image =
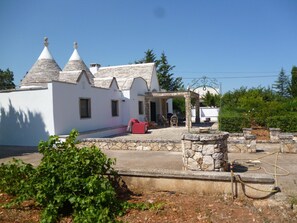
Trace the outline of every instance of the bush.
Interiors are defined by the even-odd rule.
[[[28,187],[30,185],[30,181],[32,177],[35,173],[36,171],[31,164],[26,164],[22,161],[21,160],[13,159],[13,161],[7,164],[1,164],[0,169],[0,191],[14,196],[25,196],[26,194],[26,197],[22,197],[22,199],[26,199],[30,195],[27,195]]]
[[[297,117],[297,99],[281,97],[270,89],[263,88],[261,87],[248,89],[243,87],[240,89],[225,93],[222,99],[221,117],[220,118],[222,121],[221,125],[222,125],[221,129],[227,131],[238,131],[241,132],[242,127],[278,127],[282,129],[282,131],[296,131],[296,127],[295,117]],[[235,116],[232,120],[223,120]],[[246,116],[250,123],[249,125],[245,118]],[[290,111],[292,115],[287,115]],[[239,120],[243,118],[242,122]],[[274,118],[276,116],[279,118]]]
[[[279,128],[284,132],[297,132],[297,114],[292,114],[289,114],[281,116],[275,116],[267,118],[267,127],[272,128]]]
[[[234,115],[226,115],[222,114],[219,118],[219,127],[221,131],[225,131],[233,133],[234,132],[242,132],[242,128],[249,128],[250,126],[250,122],[248,117],[247,116],[239,115],[240,114]]]
[[[77,131],[72,131],[65,142],[60,142],[57,136],[51,136],[48,141],[41,141],[39,145],[39,150],[43,155],[41,163],[34,171],[32,166],[21,163],[6,165],[1,165],[0,170],[1,178],[0,185],[0,189],[10,194],[17,195],[24,199],[30,198],[35,200],[43,209],[41,222],[55,222],[63,214],[73,214],[74,222],[114,222],[121,209],[121,203],[117,200],[117,196],[111,181],[116,173],[112,167],[114,160],[108,158],[97,147],[87,147],[79,149],[76,144]],[[17,190],[17,186],[20,185],[21,190]],[[14,185],[10,191],[10,185]]]

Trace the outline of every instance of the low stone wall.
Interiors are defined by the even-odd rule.
[[[281,143],[280,149],[282,153],[297,153],[297,141],[294,140],[294,138],[293,134],[281,134],[279,135],[280,145]]]
[[[242,133],[230,133],[228,140],[228,152],[235,152],[243,153],[248,152],[252,153],[258,151],[270,152],[274,152],[278,151],[284,153],[297,153],[297,133],[281,133],[280,128],[270,128],[270,140],[256,140],[256,136],[251,134],[252,130],[251,128],[244,128]]]
[[[109,150],[134,150],[155,151],[181,151],[181,143],[180,139],[178,140],[129,140],[121,139],[101,138],[92,138],[88,139],[84,139],[80,141],[80,146],[90,146],[94,145],[102,149]]]
[[[136,193],[142,193],[146,191],[152,192],[157,191],[172,191],[184,193],[207,194],[211,195],[220,194],[231,194],[232,190],[230,185],[231,177],[230,173],[226,172],[185,171],[151,170],[119,170],[118,172],[121,177],[129,189]],[[266,174],[252,173],[239,173],[242,181],[259,190],[247,187],[243,188],[241,184],[237,182],[234,185],[234,191],[236,196],[243,197],[247,194],[254,197],[263,197],[268,194],[264,190],[271,191],[274,185],[274,180],[272,176]]]
[[[253,135],[248,133],[247,134],[241,133],[231,133],[229,136],[227,143],[228,143],[228,152],[243,153],[248,152],[253,153],[251,152],[256,152],[256,136]]]
[[[285,153],[297,153],[297,133],[281,133],[279,129],[270,129],[270,140],[256,140],[255,136],[251,134],[251,129],[243,129],[243,133],[230,133],[227,141],[228,147],[228,152],[237,153],[253,153],[257,151],[272,152],[278,151]],[[83,146],[89,146],[94,145],[100,148],[108,150],[136,150],[159,151],[167,151],[182,152],[182,146],[181,139],[171,140],[136,140],[105,138],[89,138],[87,139],[82,139],[80,144]]]
[[[228,159],[227,143],[228,133],[224,132],[219,133],[205,134],[196,134],[188,133],[183,135],[182,138],[183,162],[184,166],[186,170],[219,171],[226,171]]]

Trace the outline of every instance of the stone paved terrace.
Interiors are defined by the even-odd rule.
[[[180,127],[169,127],[165,128],[149,129],[148,133],[146,134],[125,134],[121,135],[113,136],[110,138],[116,139],[137,140],[152,140],[150,139],[159,140],[181,140],[182,134],[187,132],[188,130],[189,129],[183,126],[178,126]],[[198,131],[198,128],[201,127],[210,128],[216,130],[218,127],[217,123],[203,123],[198,125],[192,126],[192,131]]]

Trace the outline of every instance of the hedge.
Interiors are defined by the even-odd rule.
[[[272,128],[280,128],[282,132],[297,132],[297,115],[289,114],[290,115],[276,116],[268,117],[266,120],[267,123],[267,127]]]
[[[248,117],[241,115],[220,115],[219,120],[219,127],[221,131],[225,131],[233,133],[236,132],[242,132],[242,128],[249,128],[250,126],[250,122],[248,118]]]

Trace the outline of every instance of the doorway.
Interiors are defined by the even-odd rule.
[[[150,117],[151,115],[150,120],[156,122],[156,103],[154,102],[150,102]]]

